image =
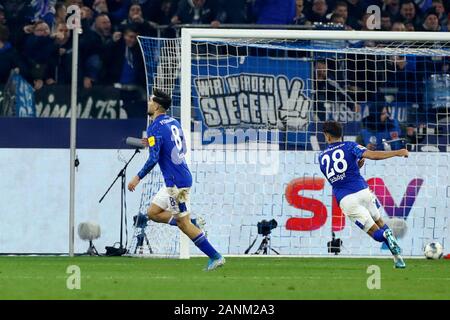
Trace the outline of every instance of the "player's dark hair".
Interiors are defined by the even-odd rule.
[[[330,135],[335,138],[341,138],[343,134],[343,130],[342,126],[339,122],[335,121],[326,121],[323,126],[323,133],[326,133]]]
[[[154,90],[153,88],[153,100],[160,105],[166,110],[170,108],[171,106],[172,100],[170,96],[164,92],[160,90],[155,88]]]

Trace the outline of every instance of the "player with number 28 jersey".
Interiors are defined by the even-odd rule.
[[[343,213],[353,222],[375,240],[379,242],[384,242],[388,247],[393,255],[396,268],[405,268],[406,265],[400,255],[401,249],[397,240],[388,226],[383,221],[379,209],[380,205],[376,197],[369,189],[367,183],[360,173],[360,169],[364,163],[364,159],[379,160],[387,159],[393,157],[407,157],[409,152],[405,149],[392,151],[372,151],[354,142],[345,142],[342,140],[343,132],[342,127],[339,122],[329,121],[324,123],[323,130],[328,146],[319,156],[320,169],[332,186],[333,193]]]
[[[368,185],[364,178],[361,176],[358,163],[362,158],[363,153],[368,149],[354,142],[345,141],[347,142],[336,142],[329,145],[327,149],[322,152],[319,156],[320,169],[332,186],[334,194],[338,203],[347,195],[358,192],[359,191],[368,188]]]

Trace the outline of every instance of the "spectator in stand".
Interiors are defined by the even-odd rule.
[[[82,6],[81,9],[80,16],[81,14],[81,21],[82,29],[85,30],[89,30],[91,27],[93,23],[94,19],[94,14],[93,10],[90,7],[86,6]]]
[[[414,62],[403,56],[394,56],[389,58],[387,66],[387,80],[384,87],[389,89],[394,102],[406,103],[410,106],[416,105],[421,101],[420,88],[419,83],[423,80],[416,71]]]
[[[447,21],[447,25],[448,26],[444,27],[444,31],[446,31],[450,32],[450,13],[449,13]]]
[[[9,31],[6,25],[0,25],[0,84],[6,83],[9,77],[11,70],[16,68],[23,69],[23,65],[21,60],[19,59],[19,55],[8,40],[9,36]]]
[[[400,32],[407,31],[405,26],[404,23],[400,22],[394,22],[392,25],[391,31],[396,31]]]
[[[304,0],[296,0],[296,15],[294,18],[293,24],[300,25],[310,25],[311,23],[303,12],[304,8]]]
[[[340,1],[338,2],[337,2],[334,8],[333,12],[344,17],[346,19],[348,19],[348,4],[344,1]]]
[[[83,85],[85,89],[91,89],[95,81],[102,80],[102,76],[100,73],[102,70],[102,62],[107,52],[107,47],[112,41],[111,28],[112,30],[111,22],[107,14],[99,14],[96,18],[92,29],[84,30],[84,31],[80,39],[80,62],[81,62]]]
[[[363,16],[366,12],[366,7],[361,0],[346,0],[348,5],[348,17],[347,24],[353,28],[353,29],[357,30],[361,29],[361,21],[363,17]]]
[[[392,24],[391,15],[386,11],[382,11],[381,16],[381,30],[384,31],[390,31],[392,28]]]
[[[442,0],[433,0],[432,3],[432,8],[434,8],[435,9],[437,14],[438,14],[439,23],[441,27],[445,27],[447,23],[447,16],[445,8]],[[445,29],[441,30],[444,31],[444,30]]]
[[[174,24],[209,24],[213,27],[217,27],[225,21],[226,15],[224,11],[220,7],[216,1],[210,0],[181,0],[176,14],[172,17],[171,22]]]
[[[347,30],[352,30],[350,26],[346,25],[346,19],[342,16],[338,14],[334,13],[333,12],[330,18],[330,23],[335,24],[333,25],[338,25],[342,26]]]
[[[439,24],[439,21],[438,14],[434,8],[430,9],[425,13],[422,25],[421,25],[417,28],[417,32],[418,31],[437,32],[441,30],[441,28]]]
[[[318,60],[316,63],[314,70],[315,70],[315,88],[314,97],[313,102],[314,100],[313,112],[315,115],[315,121],[319,121],[323,122],[326,121],[326,108],[325,104],[328,99],[328,87],[327,83],[328,75],[328,71],[327,64],[325,60]]]
[[[327,14],[328,10],[328,6],[326,1],[324,0],[313,0],[311,11],[307,16],[309,21],[314,24],[315,23],[328,23]]]
[[[160,8],[158,10],[157,19],[152,20],[151,18],[150,21],[158,23],[160,25],[167,25],[171,24],[171,20],[172,18],[175,14],[177,10],[177,3],[172,0],[162,0]]]
[[[177,10],[177,2],[173,0],[162,0],[158,8],[154,10],[153,18],[149,18],[151,24],[155,26],[160,25],[170,25],[172,17],[174,16]],[[161,29],[161,37],[172,38],[176,37],[176,29],[172,28]],[[144,16],[145,18],[145,11]]]
[[[420,18],[418,17],[416,8],[415,3],[411,0],[403,0],[401,3],[400,7],[400,11],[399,15],[396,20],[405,23],[405,27],[406,25],[408,30],[409,29],[407,25],[408,24],[412,24],[414,27],[414,29],[421,24],[420,22]]]
[[[368,20],[371,15],[370,13],[365,13],[359,22],[359,26],[358,30],[367,31],[374,31],[370,28],[369,27]],[[372,41],[366,41],[363,43],[367,46],[374,46],[376,42]]]
[[[350,91],[342,87],[338,82],[333,75],[336,73],[332,71],[327,60],[317,60],[314,68],[315,72],[314,86],[315,88],[313,102],[314,100],[313,112],[315,116],[315,121],[320,121],[322,122],[327,120],[327,104],[331,104],[335,103],[339,104],[343,104],[350,110],[356,112],[360,112],[360,107],[351,96]]]
[[[409,123],[404,130],[405,132],[405,141],[407,149],[410,150],[412,149],[413,145],[421,144],[425,138],[426,135],[423,132],[426,125],[422,124],[422,123],[417,126],[413,123]]]
[[[353,28],[349,25],[348,24],[348,7],[347,3],[342,1],[338,1],[332,14],[330,17],[330,22],[335,24],[339,24],[343,26],[345,30],[353,30]]]
[[[138,30],[135,25],[126,25],[121,37],[108,45],[108,55],[105,64],[109,66],[106,74],[109,84],[113,84],[121,89],[121,98],[124,103],[124,109],[126,110],[128,117],[141,117],[145,115],[145,98],[144,89],[146,84],[144,63],[137,40]]]
[[[143,14],[142,7],[138,4],[132,4],[129,9],[128,17],[126,20],[122,21],[121,26],[130,25],[128,24],[133,24],[135,25],[137,29],[139,34],[145,36],[155,36],[157,35],[156,30],[152,27],[150,23],[144,19]]]
[[[383,11],[388,12],[391,17],[397,17],[400,11],[400,0],[383,0],[383,4],[382,9]]]
[[[275,25],[282,24],[291,24],[294,19],[296,15],[296,4],[295,0],[255,0],[253,8],[254,14],[256,18],[256,23],[259,24]]]
[[[66,23],[67,9],[64,3],[65,2],[57,2],[55,5],[55,29],[56,31],[56,26],[61,23]]]
[[[26,58],[27,67],[30,71],[30,81],[34,86],[37,91],[42,88],[44,84],[50,85],[55,83],[53,69],[54,71],[54,63],[56,51],[56,47],[54,43],[54,36],[52,36],[49,25],[44,21],[37,21],[34,25],[25,27],[24,30],[27,35],[25,39],[24,50],[24,54]]]
[[[367,117],[363,118],[362,123],[365,129],[369,130],[369,135],[375,135],[378,133],[384,133],[383,136],[388,139],[397,139],[399,134],[396,125],[395,121],[391,119],[391,115],[388,110],[386,106],[382,104],[378,104],[371,107],[370,113]],[[376,150],[378,145],[380,145],[380,141],[371,141],[371,138],[365,146],[370,150]]]
[[[104,45],[108,45],[111,41],[111,35],[112,25],[108,15],[106,14],[100,14],[95,18],[95,22],[92,30],[96,36],[97,40],[101,40],[99,41]]]
[[[55,75],[54,80],[59,84],[69,84],[71,80],[71,67],[72,47],[71,34],[65,22],[61,22],[57,24],[55,32],[55,44],[57,48],[57,63],[56,68],[54,72]]]

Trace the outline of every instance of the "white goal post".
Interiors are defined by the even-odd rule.
[[[256,102],[260,108],[258,117],[271,98],[274,104],[279,104],[279,99],[286,99],[286,105],[316,103],[318,99],[314,95],[317,67],[316,62],[333,55],[333,63],[353,63],[348,73],[355,73],[353,82],[364,82],[358,73],[382,74],[366,81],[375,82],[374,86],[362,85],[364,93],[376,94],[380,84],[397,71],[385,67],[392,62],[388,57],[438,57],[450,60],[450,32],[397,32],[318,30],[279,30],[182,28],[180,39],[162,39],[162,47],[180,47],[172,53],[178,56],[171,67],[177,70],[179,93],[179,112],[188,150],[186,159],[195,178],[191,199],[194,212],[203,214],[210,226],[208,237],[226,255],[242,255],[247,247],[258,234],[256,227],[259,220],[269,220],[273,218],[282,223],[272,234],[272,246],[285,255],[327,256],[326,242],[335,234],[344,240],[343,255],[358,256],[387,256],[387,251],[372,243],[354,226],[339,230],[339,220],[343,216],[334,216],[337,211],[335,203],[331,201],[331,190],[321,178],[316,159],[317,153],[324,144],[318,140],[318,120],[296,119],[291,110],[280,110],[288,115],[281,126],[277,115],[276,124],[270,123],[270,115],[265,114],[268,120],[254,127],[268,131],[290,131],[282,141],[276,141],[280,146],[280,173],[267,176],[253,173],[253,167],[236,164],[229,170],[227,163],[206,164],[197,156],[198,132],[192,132],[196,125],[210,126],[212,134],[220,132],[225,135],[232,121],[245,122],[244,128],[252,128],[252,124],[244,121],[242,113],[237,120],[231,116],[218,124],[211,120],[209,124],[200,105],[200,100],[214,94],[218,103],[230,85],[229,77],[258,75],[261,79],[272,72],[272,64],[280,65],[283,70],[290,73],[289,79],[273,76],[274,81],[283,84],[290,92],[295,90],[308,91],[306,95],[287,95],[279,91]],[[407,242],[405,256],[418,256],[427,240],[450,244],[450,221],[443,212],[450,208],[450,201],[447,190],[449,183],[450,143],[448,130],[438,136],[436,124],[435,140],[424,138],[421,146],[413,146],[412,151],[434,151],[414,153],[409,160],[410,171],[401,170],[406,164],[393,159],[389,164],[373,164],[363,169],[364,177],[370,180],[369,185],[381,192],[387,192],[382,202],[390,219],[399,218],[410,230],[401,241]],[[299,195],[320,204],[316,216],[326,211],[321,231],[316,225],[299,232],[303,226],[296,225],[295,221],[288,227],[289,221],[298,217],[307,221],[310,211],[288,198]],[[311,65],[307,71],[297,70],[313,84],[307,85],[305,81],[296,84],[295,55],[290,55],[291,51],[308,53],[301,58]],[[345,95],[344,102],[364,107],[361,99],[348,97],[346,90],[352,86],[340,86],[334,80],[333,94]],[[193,247],[185,236],[180,236],[178,258],[189,258]],[[264,61],[256,62],[256,66],[248,66],[245,61],[251,54],[241,54],[241,49],[245,52],[265,52]],[[340,47],[341,41],[382,43],[382,46]],[[300,139],[296,132],[304,130],[307,147],[291,146],[289,139]],[[301,47],[298,43],[290,45],[296,41],[316,41],[326,46]],[[213,83],[217,78],[225,84],[214,93]],[[448,111],[440,121],[450,130]],[[203,148],[201,158],[218,152]],[[402,139],[394,137],[390,140],[383,139],[383,144],[388,145]],[[430,98],[424,90],[424,104],[431,104]],[[287,52],[284,58],[274,51],[283,51]],[[225,111],[210,106],[213,110],[218,114]],[[228,106],[240,103],[230,99]],[[141,42],[144,54],[149,51]],[[195,82],[199,80],[206,80],[200,86]],[[360,70],[359,62],[368,69]],[[254,147],[261,143],[258,137]],[[245,99],[252,99],[251,92]],[[315,53],[324,53],[323,58]],[[410,80],[397,80],[393,81],[406,82]],[[307,186],[299,186],[299,181]],[[364,61],[358,61],[364,55]]]

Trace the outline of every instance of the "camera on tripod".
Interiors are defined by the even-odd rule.
[[[271,233],[271,229],[272,230],[278,226],[277,221],[274,219],[273,219],[269,221],[265,220],[261,220],[263,221],[257,223],[258,234],[265,236],[269,235]]]
[[[262,254],[267,254],[271,250],[277,254],[279,254],[279,252],[272,248],[270,244],[270,235],[272,230],[278,226],[277,220],[273,219],[269,221],[263,220],[257,223],[257,226],[258,234],[254,240],[244,253],[248,254],[251,249],[254,245],[257,240],[258,236],[258,235],[262,235],[263,239],[260,245],[257,250],[254,254],[260,254],[262,251]]]
[[[148,248],[148,251],[150,254],[154,252],[151,247],[146,233],[146,229],[148,225],[149,220],[146,214],[140,213],[137,215],[133,216],[134,235],[129,249],[127,250],[130,255],[138,254],[140,255],[144,254],[144,240]]]
[[[148,218],[145,214],[140,213],[137,215],[133,216],[133,226],[135,226],[137,228],[144,228],[147,226]]]

